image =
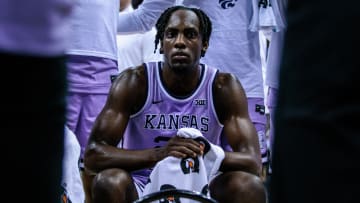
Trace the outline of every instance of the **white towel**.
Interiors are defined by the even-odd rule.
[[[211,143],[204,137],[200,131],[194,128],[182,128],[178,130],[177,135],[181,137],[188,138],[192,138],[196,140],[198,139],[199,141],[204,143],[206,147],[210,145],[210,148],[208,149],[205,147],[203,158],[205,166],[207,177],[208,175],[208,180],[211,180],[217,173],[221,164],[221,163],[225,156],[224,150],[220,147]]]
[[[152,172],[151,172],[149,181],[144,190],[143,195],[149,194],[155,192],[166,189],[184,189],[199,192],[209,196],[208,189],[208,184],[218,171],[221,163],[225,156],[225,154],[221,147],[215,145],[207,141],[199,130],[192,128],[182,128],[178,130],[177,135],[186,138],[192,138],[204,144],[204,155],[200,155],[195,158],[184,158],[182,159],[174,157],[167,157],[156,164]]]
[[[85,198],[80,174],[78,166],[78,162],[80,154],[80,144],[79,144],[75,134],[65,125],[64,138],[64,146],[63,169],[63,173],[61,183],[62,192],[61,197],[61,202],[68,203],[68,202],[77,203],[83,203]]]

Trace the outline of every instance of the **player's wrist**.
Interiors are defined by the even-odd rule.
[[[148,154],[151,156],[150,159],[153,160],[154,164],[155,164],[165,158],[166,156],[165,150],[162,148],[154,148],[154,151]]]

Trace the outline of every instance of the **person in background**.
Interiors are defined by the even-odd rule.
[[[119,0],[109,0],[105,1],[101,0],[78,0],[74,9],[74,14],[70,22],[71,33],[70,45],[66,50],[68,70],[67,80],[69,87],[67,98],[68,104],[67,109],[66,124],[71,131],[75,134],[79,142],[81,149],[79,164],[80,170],[83,171],[83,156],[90,132],[96,117],[104,105],[111,85],[111,76],[118,74],[117,59],[117,47],[116,34],[117,18],[119,10]]]
[[[279,17],[278,15],[276,19],[280,22],[278,24],[284,25],[283,27],[275,32],[271,32],[270,42],[269,49],[266,62],[266,67],[265,84],[268,88],[267,93],[267,97],[266,104],[269,111],[270,118],[269,141],[270,157],[271,157],[273,145],[275,126],[274,122],[275,118],[275,111],[277,102],[277,98],[279,85],[279,71],[282,57],[283,43],[286,31],[286,9],[288,0],[277,0],[272,2],[272,7],[278,11]],[[271,175],[271,160],[270,162],[269,172]]]
[[[0,83],[0,88],[2,95],[0,112],[2,119],[0,126],[2,141],[0,152],[2,156],[1,179],[3,186],[1,190],[2,197],[11,202],[27,202],[31,201],[44,202],[59,202],[60,185],[62,172],[62,165],[64,141],[64,134],[66,99],[67,84],[66,79],[66,59],[64,52],[67,47],[67,42],[70,36],[68,26],[73,10],[74,1],[64,0],[34,0],[30,1],[14,0],[1,0],[0,5],[0,66],[3,78]]]
[[[360,144],[359,132],[360,98],[358,94],[360,90],[360,81],[357,77],[360,75],[358,50],[360,43],[357,24],[360,20],[359,1],[353,0],[343,3],[333,0],[305,0],[301,1],[289,1],[286,18],[288,24],[285,35],[283,52],[280,69],[279,85],[277,106],[275,112],[275,133],[274,137],[272,173],[270,183],[270,203],[355,203],[360,202],[360,197],[358,193],[360,186],[359,164]]]
[[[274,122],[275,118],[275,113],[277,96],[279,87],[279,72],[282,53],[283,45],[286,29],[286,18],[285,14],[288,0],[277,0],[275,1],[271,1],[271,6],[275,11],[274,13],[278,15],[274,18],[278,21],[276,23],[283,26],[278,26],[279,29],[266,32],[269,40],[269,45],[267,54],[266,58],[265,73],[265,84],[267,96],[265,102],[266,102],[266,106],[269,112],[269,125],[268,136],[269,160],[269,166],[267,170],[268,176],[267,185],[272,172],[271,165],[271,157],[274,139],[275,126]]]
[[[159,52],[154,53],[154,42],[156,33],[156,29],[153,27],[151,30],[143,33],[123,34],[117,34],[118,60],[118,67],[120,72],[129,67],[133,67],[134,66],[139,65],[145,62],[162,60],[162,55],[158,53]],[[120,5],[120,12],[123,13],[130,12],[134,11],[133,5],[137,7],[142,1],[121,0]]]
[[[269,43],[271,39],[271,32],[273,31],[267,31],[261,30],[260,32],[259,30],[260,52],[262,68],[263,83],[264,93],[264,100],[265,104],[267,103],[268,99],[268,87],[265,83],[266,74],[267,54],[268,56]],[[263,171],[264,175],[264,179],[268,178],[269,173],[267,171],[269,170],[270,166],[270,139],[269,135],[270,131],[270,113],[268,108],[266,104],[265,107],[266,125],[265,132],[265,136],[267,145],[269,162],[268,164],[268,168],[264,167]]]
[[[178,6],[167,8],[156,23],[157,34],[155,41],[155,51],[159,42],[159,52],[164,54],[164,61],[151,62],[125,70],[115,79],[105,106],[97,118],[88,143],[85,154],[85,171],[89,176],[88,191],[92,191],[91,196],[92,203],[103,202],[131,202],[140,197],[152,168],[158,162],[169,156],[180,158],[194,157],[203,153],[200,144],[194,140],[182,138],[175,136],[180,127],[191,127],[199,129],[206,139],[214,144],[220,145],[223,130],[233,151],[225,153],[225,157],[220,166],[221,171],[209,184],[210,195],[221,203],[266,203],[266,196],[264,186],[259,176],[261,172],[261,158],[258,139],[255,128],[249,117],[245,93],[238,79],[232,74],[222,72],[205,64],[200,64],[200,58],[206,54],[212,29],[211,21],[201,9]]]

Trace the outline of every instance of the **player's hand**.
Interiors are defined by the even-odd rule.
[[[180,136],[174,136],[169,140],[167,144],[164,148],[166,156],[173,156],[179,158],[191,157],[195,157],[203,154],[204,146],[198,142],[192,139],[179,137]]]

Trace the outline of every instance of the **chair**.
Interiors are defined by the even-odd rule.
[[[173,200],[177,198],[183,198],[191,200],[195,200],[201,203],[218,203],[217,201],[199,192],[192,191],[188,190],[178,189],[165,189],[167,190],[162,190],[158,192],[151,193],[142,197],[132,203],[149,203],[158,200],[160,200],[160,202],[165,202],[165,200],[170,198]]]

